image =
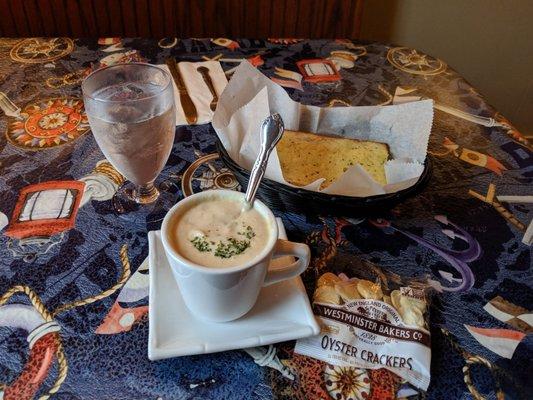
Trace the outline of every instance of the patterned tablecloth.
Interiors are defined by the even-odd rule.
[[[349,399],[350,374],[336,374],[348,390],[332,392],[326,382],[324,364],[292,353],[294,342],[252,349],[150,362],[147,357],[148,309],[147,231],[159,229],[165,211],[186,194],[212,187],[238,188],[236,181],[217,159],[211,125],[178,126],[172,154],[158,181],[164,191],[155,207],[119,214],[113,196],[123,179],[105,160],[91,134],[80,96],[80,80],[93,69],[119,62],[143,61],[162,64],[170,55],[181,61],[199,61],[208,58],[249,58],[259,70],[285,87],[292,98],[305,104],[328,106],[391,104],[394,94],[424,96],[458,110],[436,111],[429,148],[435,171],[429,184],[420,194],[382,215],[387,223],[373,224],[368,220],[291,214],[282,215],[290,240],[310,242],[315,259],[303,278],[309,294],[314,290],[317,276],[326,271],[355,275],[356,259],[366,259],[402,275],[422,278],[440,290],[431,308],[432,378],[427,398],[531,398],[532,266],[531,247],[522,242],[533,215],[531,208],[533,161],[531,146],[469,84],[441,60],[406,48],[339,40],[226,40],[218,39],[164,40],[124,39],[78,40],[60,39],[0,39],[0,172],[0,399],[54,398],[59,399]],[[341,79],[323,83],[302,76],[296,62],[305,59],[339,58],[337,50],[353,52],[336,61]],[[394,398],[396,392],[423,398],[386,374],[370,374],[370,398]],[[223,62],[225,71],[236,65]]]

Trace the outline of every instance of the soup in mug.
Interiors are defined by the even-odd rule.
[[[196,264],[207,267],[218,268],[231,267],[244,264],[253,259],[260,254],[269,240],[272,230],[269,221],[256,209],[243,210],[243,201],[232,199],[214,197],[205,199],[195,204],[172,222],[169,229],[170,243],[181,256]]]

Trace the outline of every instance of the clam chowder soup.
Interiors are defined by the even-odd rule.
[[[189,208],[171,224],[170,233],[172,245],[180,255],[196,264],[208,267],[221,268],[241,265],[254,258],[262,251],[269,240],[272,228],[268,220],[258,211],[254,208],[243,210],[243,202],[239,200],[220,198],[212,198],[203,200]]]

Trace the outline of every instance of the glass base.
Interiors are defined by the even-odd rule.
[[[149,183],[149,184],[141,186],[133,185],[132,183],[132,187],[126,189],[126,193],[129,197],[132,200],[139,204],[148,204],[152,203],[158,199],[160,193],[153,183]]]
[[[118,189],[113,198],[113,207],[118,214],[123,214],[131,212],[138,211],[141,206],[151,205],[153,203],[159,198],[160,193],[153,183],[142,186],[135,185],[131,182],[127,181]]]

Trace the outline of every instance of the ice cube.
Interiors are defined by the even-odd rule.
[[[110,116],[112,121],[120,122],[125,123],[132,123],[137,122],[142,119],[144,113],[139,107],[135,107],[130,105],[117,105],[111,108],[110,108],[108,112]]]
[[[128,129],[128,128],[127,124],[119,122],[110,126],[112,126],[112,133],[115,134],[121,134],[125,133]]]
[[[125,91],[128,91],[138,96],[136,97],[141,97],[144,93],[144,92],[143,88],[142,88],[137,85],[133,83],[130,83],[125,86]]]
[[[151,81],[150,79],[150,84],[156,86],[164,86],[166,82],[164,75],[160,72],[156,72],[152,77]]]

